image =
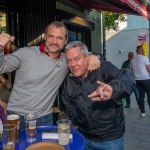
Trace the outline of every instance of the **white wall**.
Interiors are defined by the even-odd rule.
[[[107,32],[106,37],[107,41],[106,42],[106,59],[110,61],[119,68],[121,68],[122,64],[126,59],[127,61],[127,56],[129,51],[133,51],[136,56],[136,47],[138,43],[138,34],[142,33],[146,33],[149,34],[149,24],[147,20],[142,17],[138,16],[130,16],[132,15],[128,16],[128,21],[124,24],[126,24],[125,28],[121,29],[122,30],[117,32],[111,31]],[[148,35],[147,40],[149,43],[149,37]],[[124,52],[119,52],[121,50]]]

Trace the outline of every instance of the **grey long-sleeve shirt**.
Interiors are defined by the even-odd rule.
[[[35,46],[31,47],[26,47],[22,48],[11,54],[5,55],[3,55],[3,52],[0,52],[0,73],[16,71],[15,80],[11,94],[9,100],[7,110],[17,113],[20,115],[23,115],[28,112],[33,112],[37,113],[38,117],[41,117],[48,114],[52,112],[52,107],[55,99],[57,95],[58,90],[68,72],[68,69],[66,64],[66,60],[64,54],[62,54],[60,59],[52,59],[48,57],[45,53],[41,53],[38,46]]]

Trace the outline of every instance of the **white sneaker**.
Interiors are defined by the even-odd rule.
[[[141,113],[141,117],[145,117],[145,113]]]

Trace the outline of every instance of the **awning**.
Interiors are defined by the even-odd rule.
[[[150,4],[149,0],[121,0],[122,2],[128,4],[128,6],[137,12],[142,16],[145,18],[147,18],[150,22]]]
[[[106,11],[110,12],[121,13],[135,15],[140,15],[150,20],[150,5],[149,0],[71,0],[75,3],[84,9],[95,9],[99,11]]]

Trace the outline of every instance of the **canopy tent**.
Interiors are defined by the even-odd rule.
[[[149,0],[71,0],[75,3],[79,5],[84,9],[95,9],[99,11],[106,11],[110,12],[121,13],[135,15],[140,15],[150,20],[150,5]]]

